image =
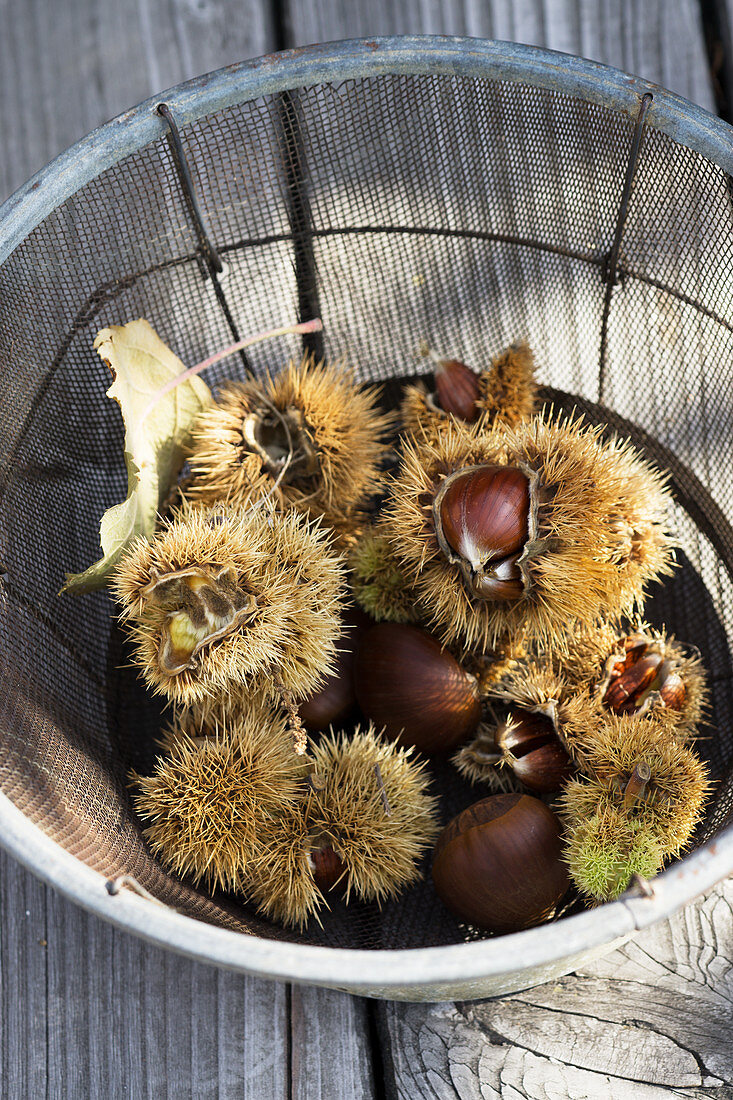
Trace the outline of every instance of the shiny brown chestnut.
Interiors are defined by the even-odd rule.
[[[559,818],[537,798],[515,793],[495,795],[471,805],[446,826],[436,844],[432,874],[436,890],[443,903],[461,919],[480,928],[499,933],[509,933],[537,925],[551,916],[569,887],[568,871],[562,859],[563,847]]]
[[[573,773],[574,769],[569,756],[558,737],[553,722],[548,716],[517,706],[512,709],[505,724],[501,726],[496,736],[497,743],[503,754],[505,761],[524,785],[535,792],[546,793],[556,791]]]
[[[312,847],[308,854],[312,873],[315,884],[324,894],[334,890],[341,892],[346,889],[346,866],[334,850],[328,843],[324,845]]]
[[[349,651],[337,654],[336,671],[328,676],[319,690],[298,705],[298,713],[306,729],[311,732],[326,730],[329,726],[339,723],[348,717],[356,702],[353,686],[353,653]]]
[[[652,693],[657,692],[666,706],[674,710],[682,710],[686,701],[687,693],[683,679],[665,656],[663,646],[641,635],[631,635],[624,639],[624,655],[612,660],[603,694],[603,703],[616,714],[633,714],[643,711]]]
[[[344,615],[345,632],[338,641],[339,651],[337,655],[335,672],[326,677],[322,686],[298,706],[298,713],[304,725],[309,732],[324,731],[348,718],[357,703],[353,683],[354,654],[361,634],[373,624],[373,620],[356,608],[348,608]]]
[[[433,516],[438,543],[448,562],[458,565],[470,593],[483,599],[498,601],[515,601],[524,595],[524,586],[519,562],[529,537],[530,497],[530,483],[528,477],[516,467],[485,464],[457,470],[444,480],[433,502]]]
[[[687,698],[687,689],[684,681],[678,672],[674,671],[670,671],[659,688],[659,693],[667,708],[678,711],[683,711]]]
[[[365,716],[379,728],[384,728],[387,736],[406,746],[413,746],[425,753],[444,753],[457,746],[474,732],[482,718],[478,683],[435,638],[417,627],[385,622],[374,626],[362,636],[356,655],[354,671],[354,684],[359,705]]]
[[[467,365],[457,360],[437,360],[434,373],[437,403],[445,411],[468,423],[474,423],[480,414],[476,403],[480,396],[478,375]]]

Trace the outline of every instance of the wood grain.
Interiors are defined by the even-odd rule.
[[[380,0],[286,0],[286,27],[289,45],[356,37],[396,34],[437,34],[464,35],[516,41],[580,55],[619,68],[658,83],[713,111],[714,107],[697,0],[647,0],[646,4],[633,0],[458,0],[444,3],[421,0],[405,0],[398,4],[387,4]]]
[[[388,1071],[395,1097],[438,1097],[445,1100],[551,1097],[560,1100],[583,1096],[624,1100],[633,1097],[656,1100],[669,1096],[729,1098],[733,1093],[733,964],[730,959],[733,936],[733,882],[727,881],[698,903],[638,935],[633,941],[574,975],[497,1001],[458,1004],[379,1006],[382,1029],[388,1036]]]
[[[3,854],[0,858],[0,980],[2,984],[2,1095],[15,1098],[149,1097],[153,1100],[200,1100],[222,1096],[280,1100],[290,1096],[288,1000],[287,986],[217,970],[176,956],[123,933],[89,915],[45,887]],[[346,1018],[341,1045],[347,1048],[350,1035]]]
[[[369,1044],[366,1000],[341,993],[295,985],[291,988],[292,1070],[292,1100],[316,1100],[345,1097],[355,1100],[369,1100],[375,1095]]]
[[[62,150],[97,126],[148,97],[186,79],[239,60],[272,51],[275,42],[270,5],[262,0],[110,0],[99,3],[83,0],[58,4],[51,0],[0,0],[0,149],[0,202]]]

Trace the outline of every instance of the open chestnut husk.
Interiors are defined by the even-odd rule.
[[[448,824],[436,841],[432,875],[436,890],[443,903],[461,919],[480,928],[499,933],[508,933],[533,926],[551,917],[570,884],[568,870],[562,860],[563,849],[560,820],[543,802],[531,796],[513,793],[494,795],[470,806]]]
[[[554,723],[549,716],[521,707],[515,707],[497,732],[496,740],[505,762],[526,787],[539,793],[549,793],[560,789],[562,785],[575,771],[569,755],[557,735]]]
[[[374,626],[362,636],[356,655],[354,671],[354,684],[358,703],[365,716],[383,729],[389,738],[429,754],[446,752],[458,745],[475,731],[481,718],[481,706],[477,682],[435,638],[418,628],[409,625],[384,622]]]
[[[663,475],[647,466],[628,441],[600,439],[600,429],[548,414],[511,426],[497,425],[487,430],[470,430],[452,418],[438,434],[404,439],[400,467],[392,481],[381,517],[407,582],[414,587],[422,618],[443,642],[476,652],[492,648],[501,640],[522,634],[524,645],[559,654],[567,650],[572,630],[588,628],[602,620],[634,615],[643,600],[646,584],[671,570],[673,541],[667,530],[670,500]]]
[[[512,781],[513,776],[525,787],[537,793],[549,793],[559,790],[563,784],[575,771],[572,761],[557,733],[555,722],[549,714],[516,705],[512,707],[507,718],[497,726],[480,725],[474,738],[463,746],[452,759],[458,771],[472,782],[488,784],[493,793],[521,790],[520,786]]]
[[[457,470],[445,479],[433,502],[433,515],[438,543],[446,559],[452,564],[457,564],[471,594],[485,600],[511,601],[520,599],[524,593],[523,578],[518,564],[529,535],[530,509],[530,480],[522,471],[514,467],[484,464]]]
[[[634,634],[622,639],[623,654],[611,656],[606,665],[606,676],[600,689],[604,705],[615,714],[643,713],[651,705],[653,693],[657,693],[657,697],[665,707],[677,711],[683,711],[687,697],[687,689],[684,681],[675,667],[674,660],[668,657],[662,640],[656,640],[641,634]]]

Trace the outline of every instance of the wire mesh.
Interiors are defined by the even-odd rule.
[[[643,135],[608,318],[604,407],[597,405],[605,279],[635,120],[598,106],[538,87],[460,77],[395,75],[323,84],[227,108],[185,128],[181,134],[206,224],[225,266],[220,282],[239,332],[257,331],[306,311],[323,316],[325,354],[346,357],[363,381],[387,382],[415,372],[421,339],[481,369],[499,349],[524,336],[533,348],[548,396],[568,410],[578,404],[597,423],[619,415],[642,448],[650,440],[670,450],[682,478],[694,474],[695,515],[679,506],[674,517],[684,551],[676,577],[654,593],[649,615],[700,650],[711,675],[714,729],[702,745],[718,784],[701,840],[730,820],[733,698],[730,653],[733,624],[733,476],[731,471],[733,338],[731,182],[718,166],[648,127]],[[230,340],[229,327],[197,251],[199,242],[182,195],[170,144],[164,138],[117,163],[50,214],[0,267],[0,457],[1,559],[8,572],[0,617],[5,689],[0,700],[0,789],[66,849],[109,877],[128,873],[160,900],[202,920],[267,936],[349,947],[410,947],[462,941],[471,935],[443,909],[427,881],[396,904],[340,908],[303,936],[285,932],[229,898],[211,898],[167,874],[147,850],[127,794],[128,770],[150,766],[161,713],[134,676],[106,594],[73,599],[56,595],[66,572],[81,570],[98,555],[99,518],[126,490],[119,409],[103,396],[110,379],[91,347],[98,328],[145,316],[185,363],[193,363]],[[478,795],[438,762],[432,765],[446,820]],[[254,372],[280,368],[297,343],[252,348]],[[244,370],[232,359],[211,371],[211,386]]]

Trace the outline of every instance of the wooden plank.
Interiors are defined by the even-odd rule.
[[[0,1019],[2,1023],[0,1034],[0,1078],[11,1097],[42,1097],[46,1095],[46,1031],[48,1014],[46,966],[47,940],[46,907],[46,888],[3,852],[0,852]]]
[[[362,999],[333,991],[293,985],[291,995],[292,1058],[292,1100],[325,1100],[332,1097],[347,1100],[369,1100],[375,1095],[368,1035],[367,1003]]]
[[[675,4],[654,0],[642,4],[635,0],[461,0],[455,3],[426,4],[418,0],[406,0],[399,4],[386,4],[379,0],[343,4],[342,0],[287,0],[288,45],[366,36],[398,34],[439,34],[462,35],[517,41],[572,53],[614,66],[661,84],[710,110],[714,110],[697,0],[680,0]]]
[[[207,1100],[222,1096],[283,1099],[288,1096],[288,1022],[287,987],[279,984],[225,972],[174,955],[121,932],[74,907],[54,891],[48,891],[48,1092],[51,1097],[112,1096],[148,1097],[152,1100]],[[7,901],[2,912],[13,910]],[[35,1055],[45,1053],[41,1043]]]
[[[383,1030],[387,1035],[387,1071],[399,1098],[439,1097],[444,1100],[552,1097],[557,1100],[580,1096],[658,1100],[669,1096],[727,1098],[733,1095],[733,1047],[730,1036],[733,994],[733,882],[728,880],[696,904],[644,932],[624,947],[561,980],[496,1001],[432,1005],[387,1004],[378,1008]]]
[[[3,31],[0,37],[0,130],[0,202],[62,150],[106,120],[171,85],[244,58],[261,55],[273,49],[275,41],[269,3],[264,0],[223,0],[183,3],[172,0],[111,0],[99,3],[83,0],[59,5],[50,0],[8,0],[3,5]]]

